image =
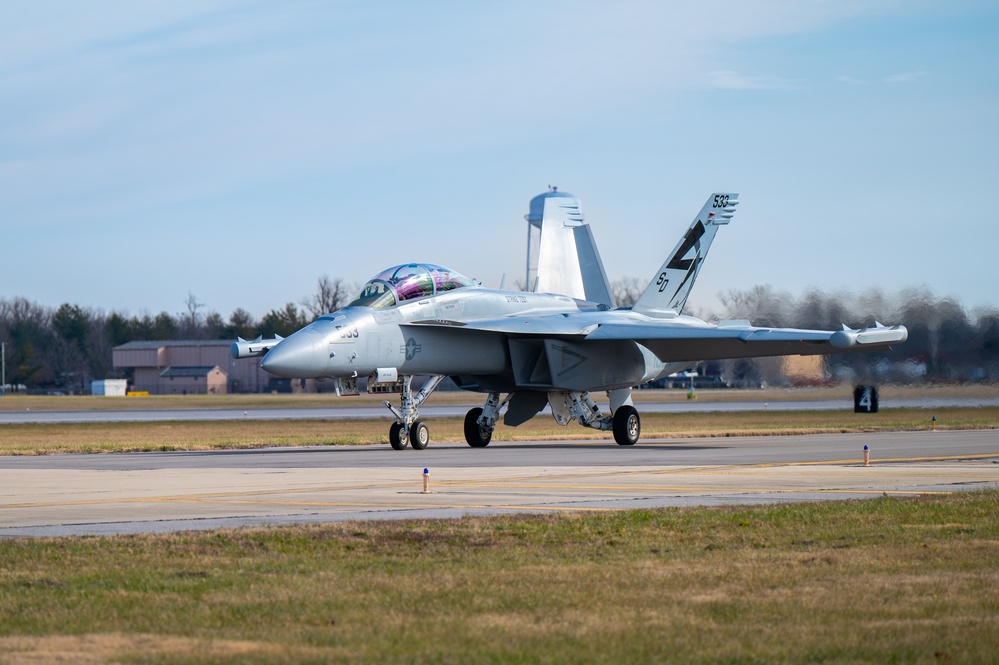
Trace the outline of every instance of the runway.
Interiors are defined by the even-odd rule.
[[[0,458],[0,537],[136,533],[362,519],[397,519],[519,512],[546,512],[861,498],[883,494],[912,495],[999,487],[999,430],[653,440],[624,448],[604,441],[495,443],[484,449],[435,444],[423,451],[393,451],[387,446],[289,448],[239,451],[64,455]],[[431,493],[422,493],[423,468],[429,468]],[[872,466],[862,466],[863,445],[870,445]]]

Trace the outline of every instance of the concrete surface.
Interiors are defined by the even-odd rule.
[[[485,449],[432,443],[425,451],[394,451],[386,446],[296,448],[186,453],[144,453],[0,458],[0,537],[135,533],[357,519],[395,519],[500,513],[622,509],[626,508],[860,498],[887,494],[910,495],[999,486],[999,431],[971,431],[720,438],[643,441],[635,447],[620,447],[606,441],[494,443]],[[430,469],[431,493],[422,494],[423,467]],[[863,445],[870,445],[872,466],[862,466]]]

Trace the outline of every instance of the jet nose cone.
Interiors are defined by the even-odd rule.
[[[303,329],[284,339],[266,353],[261,362],[261,367],[269,373],[286,378],[316,378],[325,370],[328,357],[325,340],[322,335],[313,330]]]

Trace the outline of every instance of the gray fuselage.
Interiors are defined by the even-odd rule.
[[[272,374],[293,378],[340,378],[366,376],[380,369],[395,369],[399,375],[451,375],[463,387],[474,390],[609,390],[637,385],[681,368],[662,363],[649,351],[632,340],[579,341],[579,331],[612,318],[641,316],[564,296],[466,287],[383,308],[348,307],[324,316],[284,340],[264,357],[263,367]],[[463,328],[470,322],[522,320],[522,334]]]

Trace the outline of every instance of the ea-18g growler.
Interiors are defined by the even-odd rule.
[[[338,395],[358,395],[358,378],[366,377],[369,391],[400,392],[399,405],[384,402],[396,418],[388,433],[393,449],[426,448],[430,432],[417,411],[444,378],[449,376],[460,388],[485,394],[484,406],[471,409],[464,418],[464,435],[470,447],[487,447],[500,416],[508,426],[521,425],[549,405],[559,425],[574,420],[586,427],[611,431],[618,445],[633,445],[640,439],[640,417],[631,400],[631,388],[709,360],[784,355],[807,355],[883,349],[908,338],[904,325],[830,331],[755,327],[747,321],[706,322],[681,313],[718,229],[730,223],[738,203],[738,194],[713,194],[631,308],[611,308],[610,303],[583,299],[572,284],[593,281],[592,265],[566,264],[566,257],[579,261],[571,237],[564,235],[582,220],[570,204],[555,197],[545,203],[536,292],[490,290],[457,272],[435,264],[413,263],[391,267],[370,279],[342,309],[325,315],[286,338],[234,342],[231,354],[237,358],[262,356],[261,367],[273,375],[289,378],[333,379]],[[595,390],[609,393],[609,412],[602,411],[590,396]],[[418,391],[412,382],[415,376],[428,377]],[[597,288],[601,300],[609,300],[609,288]],[[597,257],[597,274],[607,283]]]

